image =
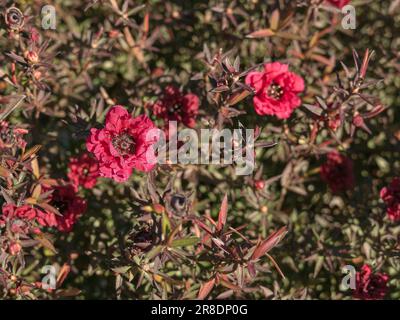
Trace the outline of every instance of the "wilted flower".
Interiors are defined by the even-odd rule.
[[[126,181],[130,176],[133,168],[141,171],[148,172],[155,166],[156,158],[153,148],[154,143],[158,140],[156,129],[153,123],[148,117],[144,115],[134,118],[122,106],[116,105],[107,114],[106,119],[105,128],[101,129],[92,128],[89,136],[87,140],[87,147],[88,151],[93,153],[99,162],[100,175],[106,177],[111,178],[119,182]]]
[[[369,265],[363,265],[360,272],[357,272],[356,277],[356,288],[353,293],[353,297],[364,300],[372,300],[383,299],[388,291],[387,284],[389,278],[386,274],[378,273],[373,274],[372,269]]]
[[[71,158],[68,166],[69,170],[68,177],[77,192],[79,186],[89,189],[93,188],[97,184],[97,179],[100,175],[98,162],[86,153],[83,153],[80,157],[76,158]]]
[[[195,126],[195,120],[198,114],[199,106],[199,100],[197,96],[190,93],[185,95],[177,88],[175,86],[169,85],[164,90],[160,99],[153,104],[152,107],[153,113],[158,117],[164,119],[165,122],[172,121],[182,122],[186,126],[191,128]]]
[[[301,100],[297,95],[303,91],[304,91],[304,82],[302,78],[294,73],[288,71],[288,65],[277,62],[272,63],[268,63],[264,65],[264,71],[260,72],[250,72],[246,77],[246,84],[252,87],[255,91],[255,95],[253,99],[255,110],[259,115],[274,115],[280,119],[284,119],[289,118],[295,108],[299,107],[301,104]]]
[[[126,252],[128,256],[132,258],[137,255],[144,252],[148,252],[152,247],[155,241],[156,234],[153,229],[149,224],[145,224],[138,230],[133,230],[128,239],[127,249]]]
[[[354,180],[353,165],[352,160],[341,154],[335,151],[332,151],[327,156],[327,162],[322,165],[320,173],[322,178],[329,186],[333,193],[335,193],[354,188]]]
[[[391,182],[389,186],[383,188],[380,192],[380,197],[385,203],[387,207],[387,213],[390,220],[395,221],[399,221],[400,219],[400,178],[396,177]]]

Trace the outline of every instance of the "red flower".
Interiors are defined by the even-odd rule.
[[[78,219],[86,210],[87,204],[85,200],[78,196],[76,194],[72,185],[66,185],[64,186],[57,186],[53,187],[53,191],[49,198],[50,200],[49,204],[58,210],[61,215],[62,216],[56,215],[56,225],[57,229],[63,232],[70,232]]]
[[[368,265],[363,265],[361,272],[357,272],[356,277],[356,288],[353,293],[353,297],[364,300],[375,300],[384,298],[388,290],[387,285],[388,280],[389,282],[389,277],[385,274],[378,273],[374,274],[372,272],[372,268]]]
[[[12,204],[5,204],[2,209],[3,217],[13,220],[19,219],[25,222],[35,222],[39,225],[45,227],[51,227],[56,226],[56,219],[54,213],[46,212],[33,207],[30,205],[23,205],[19,207]]]
[[[339,192],[354,188],[354,181],[353,164],[352,160],[346,157],[335,151],[331,152],[327,155],[327,162],[322,165],[320,172],[322,179],[328,184],[331,189],[333,193]]]
[[[390,220],[395,221],[399,221],[400,219],[400,178],[396,177],[391,182],[389,186],[383,188],[380,192],[380,198],[386,203],[387,207],[387,213]]]
[[[195,95],[190,93],[185,95],[179,91],[179,89],[169,84],[164,90],[161,98],[152,105],[152,108],[154,115],[165,120],[166,124],[170,121],[174,121],[181,122],[188,127],[193,128],[195,125],[195,120],[198,114],[199,106],[199,98]]]
[[[119,182],[126,181],[130,176],[133,168],[142,171],[148,172],[156,165],[156,157],[152,145],[158,141],[157,129],[149,118],[144,115],[134,118],[132,118],[126,109],[121,106],[114,106],[107,114],[106,119],[105,128],[101,129],[92,128],[89,136],[87,140],[87,149],[94,154],[99,163],[100,176],[111,178]]]
[[[93,188],[96,184],[99,176],[99,167],[97,161],[91,157],[86,153],[77,158],[70,158],[68,177],[74,187],[75,191],[78,191],[78,187],[81,186],[87,189]]]
[[[259,115],[274,115],[281,119],[289,118],[295,108],[299,107],[301,104],[301,100],[297,95],[303,91],[304,91],[304,82],[302,78],[294,73],[288,71],[288,65],[277,62],[264,64],[264,71],[260,72],[251,72],[246,76],[245,83],[255,89],[255,95],[253,99],[255,110]]]
[[[329,3],[339,8],[340,9],[341,9],[345,6],[350,3],[350,0],[327,0]]]

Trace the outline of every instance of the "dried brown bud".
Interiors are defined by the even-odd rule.
[[[8,28],[13,31],[20,32],[23,27],[25,22],[25,18],[23,14],[18,8],[14,7],[11,7],[6,10],[5,17],[5,22]]]
[[[184,215],[187,210],[188,206],[188,201],[187,197],[181,194],[175,193],[177,194],[169,194],[166,198],[166,204],[168,211],[169,211],[177,215]]]

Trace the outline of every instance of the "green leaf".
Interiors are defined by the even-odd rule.
[[[155,247],[147,253],[147,257],[150,261],[151,260],[155,257],[162,251],[163,248],[164,247],[160,245]]]
[[[127,272],[132,267],[130,266],[122,266],[120,267],[112,268],[111,270],[116,273],[121,274],[123,274]]]
[[[165,237],[167,233],[171,228],[170,222],[168,216],[164,213],[163,212],[162,219],[162,233],[164,237]]]
[[[186,237],[188,238],[177,239],[173,241],[172,240],[171,247],[182,247],[194,245],[198,243],[199,242],[199,238],[197,237]]]

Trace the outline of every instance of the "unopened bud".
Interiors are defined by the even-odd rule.
[[[37,52],[30,50],[28,50],[24,52],[24,56],[27,61],[32,64],[34,64],[38,63],[39,59]]]

